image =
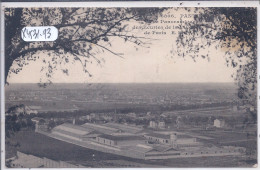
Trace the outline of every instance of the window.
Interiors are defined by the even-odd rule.
[[[166,143],[168,143],[168,140],[166,140]]]

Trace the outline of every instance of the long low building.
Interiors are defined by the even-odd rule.
[[[130,135],[108,135],[105,134],[101,135],[96,138],[96,142],[106,145],[122,148],[123,147],[134,146],[140,144],[145,144],[145,138],[140,136]]]
[[[42,132],[42,133],[51,137],[67,142],[98,151],[110,153],[138,159],[167,159],[181,157],[189,157],[212,156],[235,155],[240,154],[244,152],[243,148],[233,147],[226,148],[224,147],[221,148],[217,147],[204,147],[202,143],[196,141],[196,138],[187,135],[174,133],[170,134],[150,133],[142,134],[138,134],[140,129],[132,129],[129,131],[123,129],[127,125],[119,126],[119,125],[107,127],[107,124],[95,124],[87,123],[80,126],[66,123],[53,128],[52,133]],[[130,131],[137,133],[137,134],[133,133],[130,133]]]
[[[192,137],[188,135],[178,134],[174,133],[172,134],[168,134],[152,133],[148,133],[143,136],[148,140],[149,143],[157,143],[174,146],[175,147],[186,147],[199,146],[203,144],[199,142],[197,142],[196,138]]]

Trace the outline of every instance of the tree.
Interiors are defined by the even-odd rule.
[[[71,62],[80,62],[85,73],[92,77],[92,74],[88,72],[87,65],[91,63],[93,58],[99,64],[103,61],[96,57],[97,54],[106,51],[121,58],[123,55],[110,49],[112,45],[110,41],[113,37],[117,37],[127,42],[133,43],[137,46],[146,46],[145,37],[138,37],[132,34],[129,30],[127,22],[133,20],[140,22],[150,23],[157,20],[158,14],[162,12],[165,8],[6,8],[5,13],[5,82],[10,71],[17,74],[23,67],[31,61],[41,60],[46,65],[41,69],[48,79],[51,78],[54,72],[59,69],[65,74],[69,74],[69,69],[65,68],[60,68],[61,65]],[[21,39],[21,29],[26,26],[54,26],[58,29],[59,33],[58,39],[53,42],[26,42]],[[45,58],[40,57],[39,52],[49,56],[49,61]],[[18,63],[16,67],[13,66],[14,62]]]
[[[233,76],[238,83],[239,88],[237,93],[239,98],[242,99],[245,104],[249,104],[255,106],[256,108],[257,70],[257,12],[256,8],[246,8],[242,7],[230,8],[213,8],[186,8],[187,12],[195,14],[193,18],[193,22],[187,22],[182,24],[176,41],[177,45],[177,55],[184,57],[191,57],[195,61],[199,58],[210,59],[208,48],[213,47],[216,49],[225,51],[225,55],[227,66],[236,68],[237,72]],[[252,115],[256,121],[256,111]]]
[[[54,120],[50,120],[48,124],[48,129],[53,129],[56,125],[56,124]]]

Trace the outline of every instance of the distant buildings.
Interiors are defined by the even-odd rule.
[[[150,121],[149,126],[151,128],[157,128],[157,123],[154,121]]]
[[[165,129],[165,122],[163,121],[157,121],[159,122],[155,121],[150,121],[149,126],[151,128]]]
[[[19,115],[20,114],[29,114],[27,115],[32,114],[36,114],[38,113],[37,109],[40,107],[36,106],[26,106],[22,104],[20,105],[10,107],[8,111],[7,110],[8,114],[14,115],[13,114]]]
[[[215,119],[214,122],[214,126],[218,128],[222,128],[225,127],[225,121],[221,119]]]
[[[165,122],[164,121],[160,121],[159,123],[158,121],[158,128],[161,129],[165,129]]]
[[[35,126],[35,130],[36,132],[43,131],[45,132],[48,131],[48,126],[47,125],[48,121],[47,123],[44,119],[34,119],[34,121],[32,118],[32,122],[33,121],[36,123]]]

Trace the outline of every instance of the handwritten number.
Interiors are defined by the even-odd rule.
[[[40,29],[42,28],[37,28],[31,29],[25,28],[21,30],[21,35],[22,39],[25,39],[29,38],[30,40],[34,40],[45,39],[45,40],[53,38],[52,37],[52,29],[50,28]]]
[[[51,31],[50,33],[51,29],[50,28],[46,29],[48,30],[47,34],[48,32],[48,38],[52,37],[51,36]]]

